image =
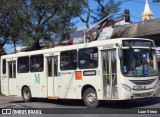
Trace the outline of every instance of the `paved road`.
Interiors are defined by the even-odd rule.
[[[0,96],[0,108],[86,108],[83,102],[84,101],[78,100],[54,100],[42,99],[38,99],[32,102],[23,102],[23,99],[19,97],[14,97]],[[124,109],[139,108],[160,108],[160,97],[155,97],[157,98],[151,98],[135,100],[132,100],[128,102],[120,101],[104,101],[100,102],[100,107],[98,108],[113,108],[117,109],[120,108]]]
[[[56,115],[57,113],[59,114],[66,113],[68,112],[72,114],[73,111],[80,113],[80,115],[76,115],[76,117],[82,117],[83,114],[88,117],[92,116],[93,117],[96,115],[92,113],[97,113],[99,117],[100,116],[104,115],[102,114],[103,112],[110,113],[115,113],[110,115],[111,116],[121,116],[125,117],[127,115],[121,115],[124,114],[135,113],[136,115],[136,116],[140,116],[149,117],[150,114],[142,115],[137,114],[138,112],[138,110],[148,110],[148,108],[152,108],[152,110],[160,112],[160,97],[154,98],[150,98],[141,100],[137,100],[126,102],[128,103],[121,101],[104,101],[100,103],[100,107],[97,109],[92,109],[90,110],[86,108],[81,100],[56,100],[38,99],[38,100],[34,102],[30,102],[24,103],[22,100],[22,98],[16,97],[10,97],[0,96],[0,108],[14,108],[19,109],[23,108],[24,109],[43,108],[51,108],[53,109],[52,112],[55,111]],[[69,114],[65,114],[65,117],[73,117]],[[151,116],[159,117],[159,115],[158,114],[154,114]],[[52,108],[60,109],[61,110],[56,110]],[[132,117],[132,115],[128,115]],[[43,116],[42,114],[40,117]],[[87,114],[87,115],[85,114],[86,112]],[[8,116],[9,115],[5,116],[8,117]],[[36,116],[35,114],[34,116]],[[47,116],[49,116],[48,114]],[[57,116],[59,116],[58,114]],[[1,117],[1,114],[0,116]]]

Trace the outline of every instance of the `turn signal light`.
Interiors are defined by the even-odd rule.
[[[82,71],[76,71],[75,74],[76,80],[82,80]]]

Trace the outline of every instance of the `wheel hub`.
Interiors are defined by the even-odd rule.
[[[24,94],[25,99],[28,99],[29,97],[29,92],[27,91],[25,91]]]
[[[87,101],[90,103],[92,103],[96,101],[96,95],[93,93],[89,93],[87,96]]]

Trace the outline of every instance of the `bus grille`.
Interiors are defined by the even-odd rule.
[[[152,79],[148,80],[130,80],[131,82],[137,85],[148,85],[152,84],[155,80],[156,79]]]

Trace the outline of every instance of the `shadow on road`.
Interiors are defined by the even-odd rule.
[[[101,102],[101,105],[100,106],[104,108],[111,108],[120,109],[118,108],[125,109],[134,108],[141,107],[150,106],[155,104],[159,104],[160,102],[160,98],[158,97],[154,98],[139,99],[126,101],[105,101]]]
[[[98,107],[103,108],[107,108],[122,109],[129,109],[139,107],[143,107],[152,105],[157,104],[159,104],[160,102],[160,97],[155,97],[157,98],[153,98],[139,99],[135,100],[123,101],[100,101],[100,106]],[[48,103],[60,105],[65,106],[72,106],[81,107],[85,107],[85,106],[82,100],[55,100],[41,99],[37,99],[32,102]],[[11,101],[13,102],[9,102],[12,103],[25,103],[22,101]]]

